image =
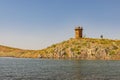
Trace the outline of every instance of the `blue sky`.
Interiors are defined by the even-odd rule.
[[[84,35],[87,37],[98,38],[102,34],[105,38],[114,39],[120,39],[120,0],[0,0],[0,44],[24,49],[41,49],[51,45],[68,39],[74,37],[74,30],[75,26],[79,26],[77,25],[83,26],[84,30]]]

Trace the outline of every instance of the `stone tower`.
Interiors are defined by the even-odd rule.
[[[79,26],[75,28],[75,38],[78,39],[83,37],[83,32],[82,34],[83,28]]]

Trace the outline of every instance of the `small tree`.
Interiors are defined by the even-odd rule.
[[[103,39],[103,35],[101,35],[100,38]]]

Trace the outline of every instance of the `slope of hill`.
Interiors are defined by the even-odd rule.
[[[47,48],[40,50],[25,50],[13,48],[2,46],[0,46],[0,56],[18,57],[33,58],[67,58],[84,59],[93,59],[91,60],[98,59],[106,59],[104,60],[112,59],[110,60],[115,59],[113,60],[118,59],[120,59],[120,40],[116,40],[100,39],[84,38],[80,38],[82,39],[70,39],[66,41],[64,41],[60,43],[55,44]]]
[[[116,40],[100,39],[96,39],[86,38],[83,38],[79,39],[71,39],[67,41],[64,41],[60,43],[53,45],[47,48],[40,51],[41,58],[42,57],[47,57],[52,58],[50,57],[59,58],[70,58],[85,59],[120,59],[120,40]]]
[[[26,50],[15,48],[10,47],[6,46],[0,45],[0,56],[3,57],[30,57],[28,56],[32,57],[34,56],[29,54],[29,53],[33,53],[35,51],[31,50]],[[26,56],[26,54],[27,54],[27,55]]]

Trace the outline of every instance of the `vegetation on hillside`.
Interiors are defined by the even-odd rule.
[[[55,44],[51,46],[41,50],[24,50],[13,48],[8,47],[0,46],[0,56],[4,56],[17,57],[36,58],[67,58],[84,59],[106,59],[104,60],[113,59],[120,59],[120,40],[116,40],[102,39],[83,38],[79,39],[71,39],[73,38],[70,39],[66,41],[64,41],[60,43]]]

